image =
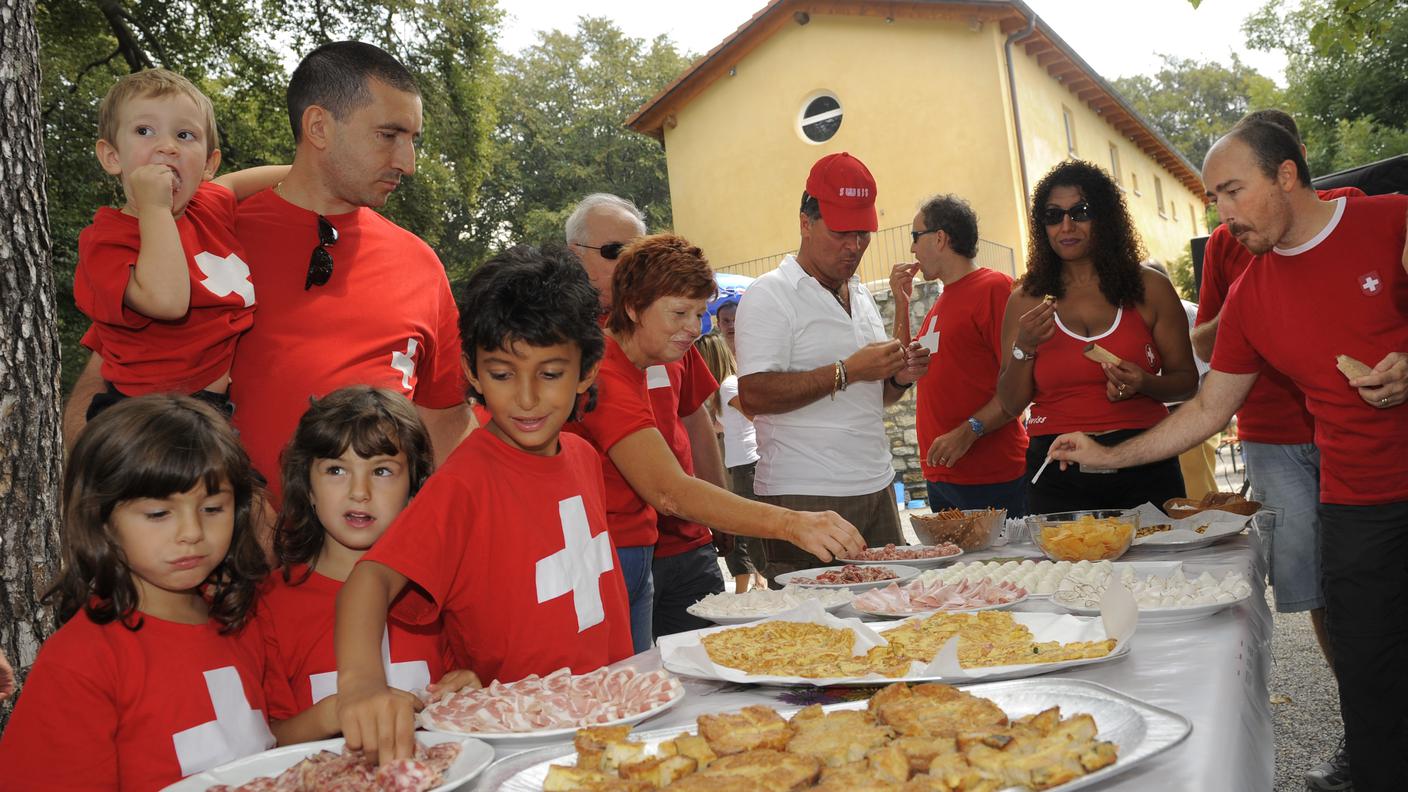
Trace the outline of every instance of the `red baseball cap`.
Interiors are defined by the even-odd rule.
[[[818,200],[822,218],[832,231],[875,231],[879,228],[875,205],[877,190],[875,180],[866,166],[858,159],[845,152],[824,156],[814,164],[806,182],[806,192]]]

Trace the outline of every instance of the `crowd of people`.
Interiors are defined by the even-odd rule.
[[[1292,122],[1281,114],[1248,116],[1209,152],[1204,177],[1225,223],[1213,237],[1196,330],[1168,277],[1149,267],[1119,186],[1097,165],[1061,162],[1034,188],[1027,273],[1018,281],[975,264],[979,218],[958,195],[924,200],[911,221],[913,262],[892,270],[893,328],[856,272],[877,225],[875,177],[850,153],[825,155],[810,168],[799,205],[799,248],[742,292],[721,294],[705,251],[674,233],[652,233],[631,201],[604,193],[584,197],[566,222],[563,247],[512,247],[479,266],[456,295],[432,249],[376,211],[414,167],[422,104],[412,74],[385,51],[345,41],[315,49],[295,69],[287,92],[294,161],[222,176],[212,104],[181,76],[155,69],[119,80],[100,107],[98,159],[122,184],[125,206],[100,209],[81,239],[74,296],[93,324],[83,343],[93,352],[67,406],[61,566],[46,597],[63,623],[37,656],[0,744],[0,764],[18,788],[154,788],[268,747],[336,736],[383,759],[410,756],[417,690],[449,691],[569,668],[581,674],[649,649],[655,637],[706,625],[686,608],[725,587],[721,552],[738,590],[902,538],[884,412],[912,390],[930,509],[1002,507],[1010,515],[1157,504],[1186,493],[1177,457],[1239,418],[1254,488],[1277,511],[1271,555],[1278,609],[1310,610],[1340,684],[1348,748],[1323,775],[1350,772],[1358,789],[1389,789],[1403,774],[1408,601],[1408,257],[1404,241],[1408,198],[1316,196]],[[941,296],[910,332],[915,277],[943,283]],[[1372,371],[1347,380],[1333,367],[1337,353],[1367,360]],[[13,673],[0,657],[0,698],[13,693]],[[1193,350],[1212,365],[1201,380]],[[1092,343],[1114,357],[1091,362]]]

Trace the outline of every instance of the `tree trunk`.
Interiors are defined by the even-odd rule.
[[[53,613],[38,602],[57,569],[59,556],[58,513],[62,450],[60,430],[59,355],[44,182],[44,161],[40,118],[38,49],[33,0],[0,0],[0,223],[8,226],[0,237],[0,615],[0,649],[9,658],[22,682],[42,642],[55,628]],[[11,701],[0,707],[0,730],[7,722]]]

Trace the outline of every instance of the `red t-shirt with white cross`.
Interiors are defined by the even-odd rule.
[[[657,427],[686,474],[694,476],[693,451],[689,435],[681,419],[696,413],[708,398],[718,390],[718,384],[697,349],[693,345],[680,361],[649,367],[646,371],[647,384]],[[654,554],[656,558],[675,556],[710,543],[713,535],[708,527],[676,517],[660,514],[657,521],[659,533]]]
[[[282,570],[276,570],[267,578],[261,590],[256,615],[265,641],[266,665],[263,683],[270,718],[278,721],[293,717],[337,691],[334,633],[336,597],[344,583],[309,570],[306,565],[294,565],[286,582]],[[392,619],[383,634],[382,659],[389,686],[408,691],[423,689],[446,673],[447,648],[441,636],[441,624],[408,625]]]
[[[1335,214],[1323,230],[1304,245],[1288,250],[1274,250],[1256,258],[1234,286],[1222,311],[1212,365],[1218,371],[1238,374],[1259,373],[1264,365],[1283,372],[1305,393],[1306,405],[1315,421],[1315,442],[1321,454],[1321,503],[1374,506],[1408,499],[1408,405],[1383,409],[1367,404],[1336,366],[1337,355],[1348,355],[1373,367],[1391,352],[1408,352],[1408,277],[1402,262],[1408,196],[1387,195],[1335,200]]]
[[[595,450],[579,437],[562,433],[558,455],[538,457],[510,446],[483,427],[470,433],[361,561],[386,564],[416,584],[394,604],[390,615],[411,624],[429,624],[443,615],[445,633],[459,667],[473,670],[484,683],[497,679],[504,683],[570,666],[574,674],[588,672],[632,655],[627,592],[606,522],[601,467]]]
[[[1008,275],[981,267],[946,287],[919,325],[920,333],[914,337],[931,350],[930,367],[916,387],[916,426],[922,470],[927,480],[962,485],[1009,482],[1023,475],[1028,437],[1020,421],[1011,421],[975,440],[968,452],[952,467],[929,465],[927,451],[937,437],[965,423],[993,397],[1002,359],[1001,329],[1013,281]]]
[[[589,441],[599,454],[605,482],[605,506],[613,543],[618,548],[656,545],[659,536],[656,511],[638,495],[609,457],[609,451],[617,443],[638,431],[658,427],[648,388],[647,374],[632,363],[613,338],[608,335],[596,383],[597,399],[595,408],[576,421],[564,425],[563,432],[576,434]]]
[[[94,323],[83,343],[103,356],[102,377],[129,397],[162,392],[194,393],[212,383],[230,371],[238,337],[252,326],[255,292],[247,256],[234,235],[236,200],[230,189],[204,181],[176,222],[189,273],[190,297],[188,314],[175,321],[154,320],[127,306],[123,300],[142,245],[138,218],[109,207],[100,208],[79,238],[79,257],[74,276],[74,296],[77,307]]]
[[[1305,407],[1305,396],[1283,373],[1265,367],[1237,414],[1237,432],[1239,439],[1268,444],[1304,444],[1313,442],[1314,427],[1312,418]],[[1211,232],[1204,254],[1202,279],[1195,328],[1218,316],[1233,285],[1251,263],[1254,255],[1231,235],[1223,223]],[[1365,195],[1361,189],[1351,187],[1317,191],[1323,201],[1340,197],[1357,197]]]
[[[267,726],[266,711],[260,680],[263,666],[262,643],[258,628],[252,625],[230,635],[220,635],[216,621],[191,626],[142,615],[142,626],[134,631],[117,622],[98,626],[81,611],[54,633],[43,645],[0,741],[0,788],[20,790],[158,790],[186,776],[271,748],[275,741]]]
[[[444,269],[436,255],[422,240],[368,208],[326,218],[339,234],[335,244],[327,248],[335,263],[328,283],[304,290],[310,255],[319,242],[318,215],[289,203],[270,189],[240,203],[235,232],[247,250],[255,282],[259,284],[261,311],[252,329],[242,338],[233,364],[231,398],[237,406],[233,420],[255,467],[267,477],[276,499],[280,492],[278,458],[310,401],[347,385],[364,384],[398,391],[422,407],[440,409],[462,404],[467,390],[461,367],[457,311]]]

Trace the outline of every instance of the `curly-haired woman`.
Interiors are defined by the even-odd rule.
[[[1008,302],[1003,331],[1004,348],[1012,350],[999,377],[998,394],[1005,408],[1016,415],[1030,403],[1028,477],[1042,465],[1052,441],[1063,432],[1086,431],[1103,444],[1115,444],[1158,423],[1168,413],[1163,403],[1184,400],[1196,391],[1197,379],[1184,309],[1169,279],[1140,265],[1144,254],[1121,192],[1104,170],[1083,161],[1067,161],[1056,166],[1037,184],[1033,198],[1027,272]],[[1028,502],[1032,513],[1128,507],[1185,495],[1177,457],[1120,471],[1050,467],[1029,487]],[[1121,359],[1117,364],[1094,362],[1083,354],[1094,343]]]

